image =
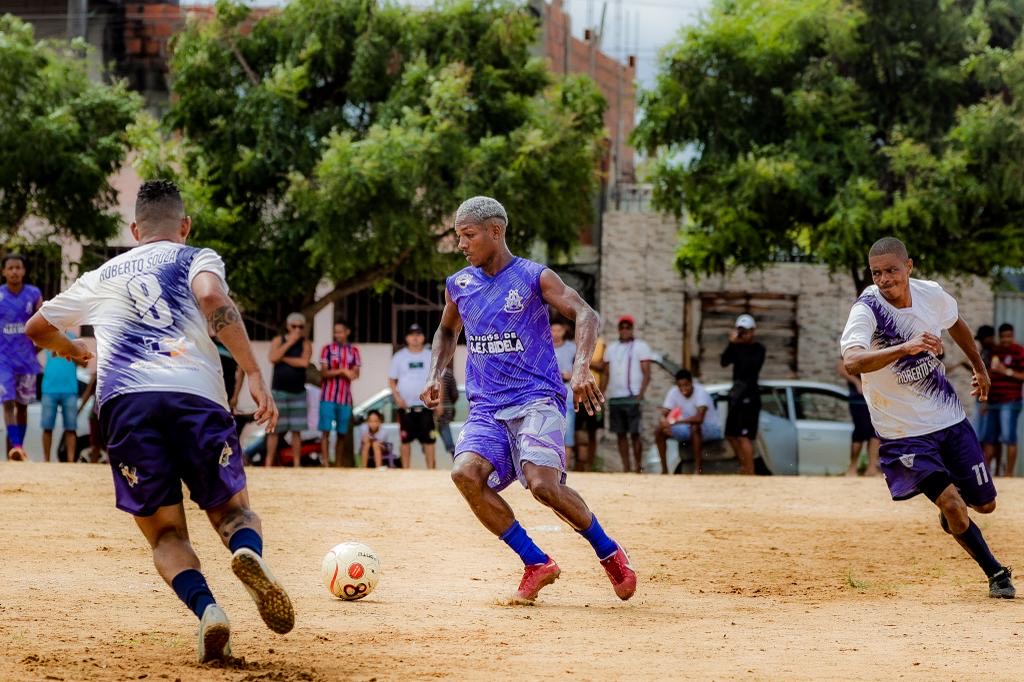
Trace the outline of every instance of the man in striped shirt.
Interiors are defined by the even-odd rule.
[[[319,429],[321,433],[321,460],[325,466],[329,464],[328,454],[331,431],[336,431],[335,466],[354,466],[351,448],[345,448],[350,427],[352,412],[352,401],[351,382],[359,378],[361,361],[359,349],[348,341],[351,330],[343,321],[335,322],[333,330],[334,342],[326,345],[322,348],[320,365],[322,380],[322,389],[319,413]]]

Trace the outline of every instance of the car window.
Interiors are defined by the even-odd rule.
[[[760,390],[762,405],[762,410],[768,413],[784,419],[788,419],[788,412],[786,394],[785,388],[760,386]]]
[[[844,422],[851,422],[847,397],[832,391],[814,388],[794,387],[793,391],[796,414],[797,419]]]
[[[397,413],[395,409],[393,397],[389,394],[381,397],[368,405],[365,412],[361,412],[362,417],[374,410],[379,411],[383,416],[384,423],[397,422]]]

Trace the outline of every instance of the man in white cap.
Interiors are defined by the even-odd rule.
[[[761,402],[758,381],[760,371],[765,361],[766,348],[754,340],[756,321],[750,314],[742,314],[737,318],[735,329],[730,333],[729,342],[721,357],[721,367],[733,366],[733,385],[730,393],[729,406],[725,429],[725,434],[739,461],[741,474],[752,475],[754,471],[754,440],[757,434]]]

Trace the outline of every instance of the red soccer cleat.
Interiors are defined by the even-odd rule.
[[[623,601],[630,599],[635,592],[637,580],[636,573],[630,564],[630,560],[624,549],[617,545],[617,549],[614,554],[600,562],[605,569],[612,584],[616,594]]]
[[[560,569],[553,559],[549,558],[546,563],[529,565],[525,567],[523,577],[518,589],[514,596],[515,601],[532,603],[537,597],[541,589],[557,580],[560,574]]]

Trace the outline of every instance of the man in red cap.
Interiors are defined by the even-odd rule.
[[[640,474],[642,466],[642,445],[640,435],[642,401],[650,382],[650,362],[653,354],[647,343],[634,337],[635,320],[631,315],[622,315],[618,321],[619,340],[609,345],[605,352],[605,358],[608,368],[602,378],[609,408],[609,428],[617,437],[619,451],[625,472],[635,471]],[[633,466],[630,459],[630,443],[633,451]]]

